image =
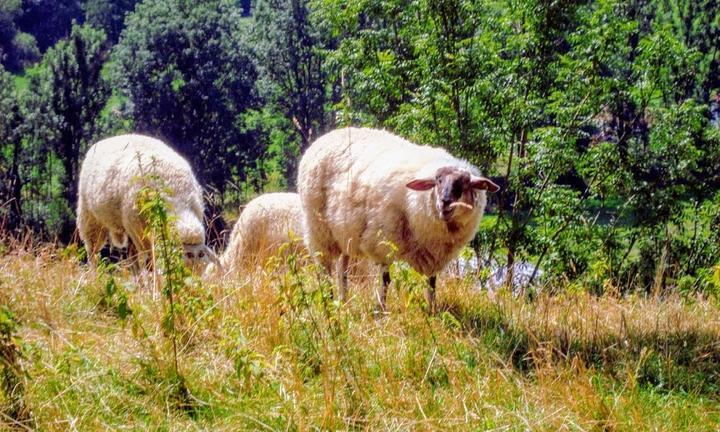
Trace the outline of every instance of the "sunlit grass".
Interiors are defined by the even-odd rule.
[[[122,269],[108,273],[89,268],[72,254],[49,246],[32,248],[11,246],[0,260],[0,303],[8,304],[20,324],[17,333],[22,346],[26,402],[36,426],[43,430],[157,429],[192,430],[382,429],[389,430],[474,429],[548,430],[717,429],[720,423],[717,400],[720,371],[720,316],[715,302],[700,298],[593,297],[585,294],[542,296],[528,303],[501,293],[493,297],[470,288],[466,282],[444,278],[439,289],[439,315],[426,316],[421,277],[397,271],[395,286],[388,295],[389,315],[374,316],[373,281],[354,282],[349,303],[341,306],[330,297],[331,279],[292,256],[290,265],[270,264],[242,278],[209,281],[188,291],[186,302],[205,300],[199,313],[179,321],[179,368],[191,393],[192,411],[180,409],[173,395],[168,339],[160,324],[165,306],[149,275],[137,277]],[[127,296],[131,314],[122,318],[115,301],[106,298],[109,279]]]

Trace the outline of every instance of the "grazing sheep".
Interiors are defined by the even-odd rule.
[[[269,257],[275,254],[280,246],[286,243],[291,244],[291,251],[298,252],[305,250],[302,241],[296,241],[303,237],[303,215],[299,195],[295,193],[267,193],[259,196],[249,202],[244,208],[230,235],[230,240],[227,248],[220,258],[222,269],[229,273],[261,264]],[[205,274],[212,274],[216,268],[211,263]]]
[[[169,193],[166,199],[175,217],[175,227],[185,250],[186,257],[191,261],[217,261],[217,257],[205,244],[202,190],[196,179],[188,162],[162,141],[142,135],[131,134],[117,136],[97,142],[87,152],[80,171],[77,216],[77,227],[91,261],[95,261],[97,253],[109,238],[113,247],[128,247],[128,239],[136,249],[142,265],[151,246],[150,241],[145,234],[146,223],[141,216],[138,207],[138,195],[143,186],[142,179],[149,175],[157,176]]]
[[[454,157],[442,149],[416,145],[385,131],[369,129],[347,128],[331,132],[317,139],[301,158],[297,185],[306,219],[306,243],[311,251],[321,253],[321,263],[329,270],[336,257],[340,299],[345,300],[347,285],[347,264],[350,257],[364,257],[382,265],[382,290],[378,296],[379,307],[384,311],[387,290],[390,280],[388,268],[394,259],[402,259],[430,279],[426,295],[431,314],[435,308],[435,289],[436,275],[476,233],[486,202],[485,190],[496,192],[499,188],[492,181],[479,175],[477,169],[467,162]]]
[[[220,258],[220,263],[227,276],[240,270],[246,270],[258,265],[262,265],[269,257],[276,255],[280,247],[287,243],[290,247],[286,252],[305,256],[308,252],[302,241],[305,232],[304,227],[304,217],[298,193],[269,193],[256,197],[241,208],[241,214],[232,230],[227,248]],[[361,281],[371,272],[363,262],[358,260],[353,260],[349,270],[351,276]],[[214,264],[210,264],[204,273],[208,276],[215,274],[216,268]]]

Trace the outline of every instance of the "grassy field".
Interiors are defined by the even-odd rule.
[[[440,314],[430,317],[425,313],[421,278],[401,268],[395,269],[396,285],[389,295],[389,315],[375,316],[371,282],[358,277],[351,284],[353,299],[341,307],[328,296],[333,284],[312,266],[273,262],[247,277],[203,282],[188,279],[174,301],[176,308],[170,324],[166,297],[151,275],[135,276],[122,269],[95,269],[79,261],[75,250],[7,244],[0,247],[0,323],[3,364],[2,416],[6,428],[53,430],[292,430],[337,429],[400,430],[714,430],[720,429],[720,316],[716,301],[699,298],[593,297],[583,293],[544,296],[526,302],[501,293],[493,296],[474,290],[469,282],[444,277],[439,285]]]

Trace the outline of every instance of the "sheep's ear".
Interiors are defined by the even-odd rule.
[[[432,178],[427,178],[425,179],[416,179],[406,184],[406,188],[407,187],[413,190],[420,191],[426,191],[432,189],[435,185],[435,180]]]
[[[486,190],[493,193],[499,191],[500,187],[489,179],[484,177],[478,176],[472,176],[470,184],[472,188],[482,190]]]

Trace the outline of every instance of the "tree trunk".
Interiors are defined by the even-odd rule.
[[[9,226],[7,227],[9,231],[16,231],[19,229],[22,222],[22,201],[21,203],[22,184],[19,173],[20,143],[19,136],[15,141],[13,147],[13,159],[10,174],[10,181],[12,185],[11,201],[9,206],[10,212],[10,216],[8,222]]]
[[[19,115],[19,108],[16,104],[12,109],[10,125],[12,144],[12,160],[9,175],[10,190],[9,204],[9,215],[5,229],[10,232],[17,232],[22,224],[22,204],[21,200],[22,186],[22,182],[20,178],[20,157],[22,149],[21,146],[21,137],[15,131],[22,121]]]

